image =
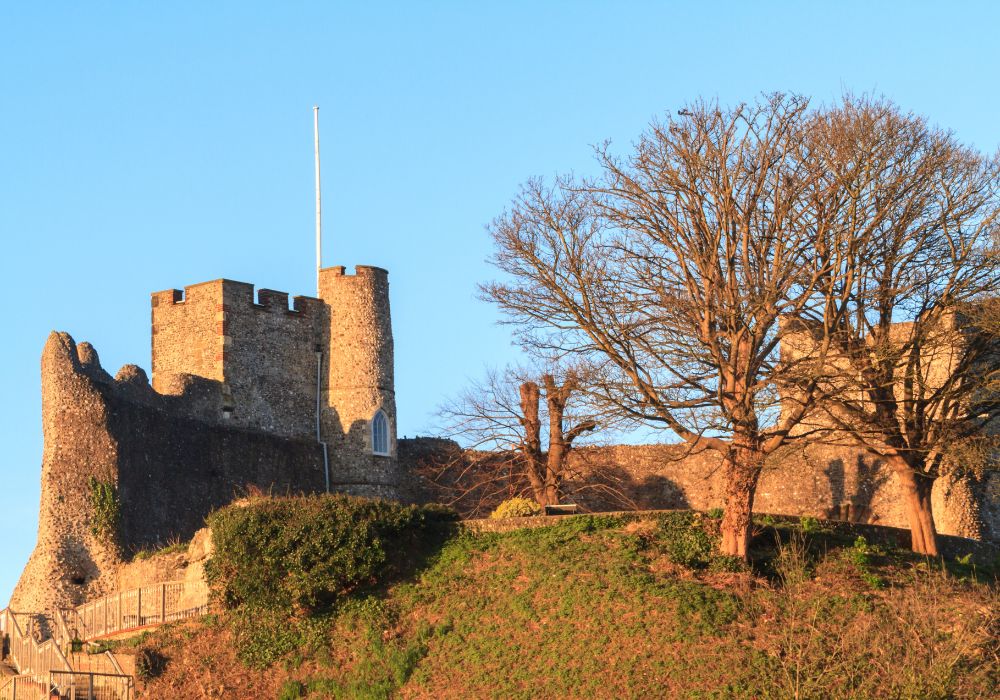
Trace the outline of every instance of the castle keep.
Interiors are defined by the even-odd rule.
[[[319,297],[296,296],[223,279],[151,294],[152,379],[137,365],[125,365],[114,377],[103,369],[95,349],[62,333],[51,333],[42,355],[43,454],[38,542],[9,603],[14,611],[41,612],[70,607],[117,590],[119,574],[135,552],[191,538],[211,511],[253,490],[279,494],[336,491],[359,495],[429,501],[451,499],[436,483],[408,478],[427,457],[460,449],[453,443],[437,440],[396,441],[393,343],[386,270],[361,265],[350,275],[340,266],[319,271]],[[755,507],[761,512],[806,515],[906,527],[907,521],[898,494],[897,476],[882,461],[848,445],[802,444],[769,461],[759,486]],[[566,493],[588,510],[631,508],[713,508],[722,504],[723,488],[717,453],[668,445],[592,447],[577,451]],[[1000,543],[1000,471],[979,476],[963,475],[938,479],[931,497],[940,533]],[[791,335],[785,353],[807,350],[808,334]],[[463,515],[480,515],[480,504],[455,503]]]
[[[12,609],[41,611],[72,605],[114,589],[114,570],[134,551],[190,537],[212,509],[227,504],[250,488],[277,493],[333,490],[368,496],[398,497],[401,482],[396,455],[396,413],[387,271],[360,265],[351,276],[341,266],[320,270],[319,298],[296,296],[290,306],[288,294],[222,279],[152,294],[152,381],[139,366],[125,365],[114,378],[102,368],[93,346],[53,332],[42,354],[42,379],[44,444],[38,542],[11,599]]]

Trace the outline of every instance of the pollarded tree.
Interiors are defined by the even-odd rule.
[[[455,399],[440,409],[444,432],[470,449],[433,461],[422,468],[426,477],[449,483],[457,499],[473,494],[482,502],[490,502],[498,494],[520,495],[523,483],[527,484],[527,494],[541,506],[558,504],[563,494],[563,485],[568,473],[570,455],[577,440],[599,428],[597,421],[585,402],[581,384],[584,373],[577,369],[532,372],[507,368],[505,372],[490,372],[485,382],[474,383]]]
[[[667,427],[688,443],[706,446],[721,454],[726,484],[722,552],[746,558],[755,490],[765,458],[785,443],[813,400],[813,385],[799,382],[797,368],[778,356],[787,316],[812,319],[817,330],[819,356],[843,306],[832,281],[844,271],[835,246],[816,249],[819,214],[809,207],[821,178],[812,170],[804,138],[808,104],[803,98],[777,96],[729,110],[701,102],[650,128],[627,158],[614,157],[606,144],[596,152],[603,174],[594,180],[560,179],[551,187],[529,180],[509,210],[489,226],[497,248],[493,261],[508,279],[483,286],[484,296],[496,302],[518,328],[521,340],[528,350],[583,357],[601,373],[593,392],[623,415]],[[794,404],[779,410],[776,393],[789,381],[798,381]]]
[[[886,461],[896,473],[911,529],[913,550],[937,555],[936,531],[931,506],[931,489],[936,478],[949,469],[982,468],[992,462],[988,427],[1000,416],[1000,347],[996,323],[1000,262],[996,248],[1000,207],[1000,169],[997,162],[959,144],[953,136],[883,100],[848,98],[839,107],[816,114],[809,130],[810,156],[825,179],[815,190],[815,208],[824,210],[829,231],[837,231],[837,241],[830,241],[850,263],[851,273],[835,280],[848,309],[840,318],[821,388],[826,397],[811,423],[837,428],[826,440],[854,442]]]

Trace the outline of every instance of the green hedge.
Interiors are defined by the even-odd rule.
[[[435,506],[406,506],[393,502],[338,495],[260,499],[214,512],[208,519],[216,549],[207,567],[207,576],[215,594],[227,608],[253,608],[308,613],[331,606],[340,597],[360,587],[373,585],[412,563],[429,540],[428,533],[443,530],[456,517],[452,511]]]

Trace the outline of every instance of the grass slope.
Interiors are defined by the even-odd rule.
[[[992,577],[963,564],[944,566],[806,522],[801,525],[763,523],[758,527],[752,568],[713,556],[718,521],[695,513],[675,513],[641,520],[578,515],[546,528],[476,535],[456,530],[444,535],[428,535],[428,548],[408,546],[408,565],[395,565],[387,577],[354,586],[324,610],[249,610],[236,607],[194,623],[165,628],[136,644],[147,678],[139,690],[142,698],[261,697],[292,698],[651,698],[965,698],[990,697],[998,685],[998,598]]]

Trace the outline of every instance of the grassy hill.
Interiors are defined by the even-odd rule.
[[[440,511],[381,505],[375,508],[342,496],[305,499],[268,499],[215,515],[212,525],[218,549],[211,576],[225,608],[197,622],[169,627],[121,645],[135,653],[144,678],[139,697],[370,698],[534,698],[557,697],[634,698],[974,698],[991,696],[1000,681],[998,599],[994,573],[970,563],[929,561],[911,556],[869,527],[866,538],[848,529],[813,522],[759,521],[751,565],[713,556],[718,520],[690,511],[631,518],[575,515],[543,528],[477,535],[457,527]]]

